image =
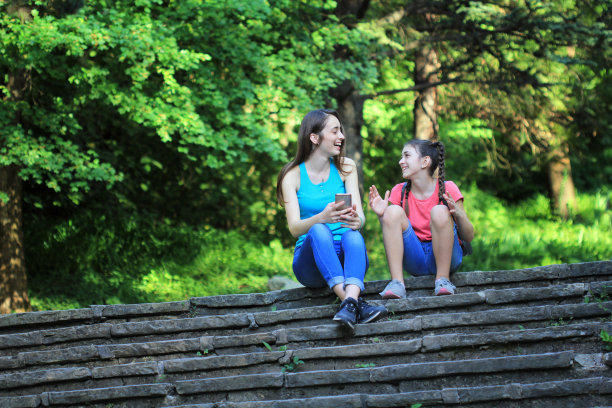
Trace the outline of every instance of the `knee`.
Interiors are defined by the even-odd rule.
[[[395,205],[391,205],[386,208],[384,213],[382,217],[382,222],[384,226],[393,226],[397,225],[401,222],[403,217],[405,217],[405,213],[403,208],[399,206]]]
[[[438,205],[433,207],[430,213],[431,219],[431,228],[438,228],[446,226],[446,225],[451,224],[452,220],[449,209],[444,205]]]
[[[363,237],[359,231],[351,230],[343,234],[342,238],[342,242],[343,246],[349,246],[354,248],[357,247],[365,247],[365,243]]]
[[[330,238],[334,239],[333,238],[331,231],[327,225],[319,223],[320,224],[314,224],[309,230],[307,235],[313,239],[316,240],[320,240]]]

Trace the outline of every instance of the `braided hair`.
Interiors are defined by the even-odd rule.
[[[431,164],[429,168],[429,174],[433,177],[437,168],[438,171],[439,201],[447,205],[446,201],[443,196],[445,192],[445,148],[442,142],[433,142],[429,140],[413,139],[406,143],[404,147],[409,146],[413,146],[418,154],[422,157],[429,156],[431,160]],[[411,188],[411,180],[407,180],[405,191],[402,201],[406,203],[405,208],[406,217],[409,215],[409,209],[407,203],[408,196]]]

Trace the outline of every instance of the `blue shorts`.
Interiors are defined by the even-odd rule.
[[[431,240],[423,242],[418,238],[410,223],[409,227],[402,233],[404,246],[403,267],[404,270],[414,276],[436,275],[437,271],[436,264]],[[457,271],[462,263],[463,251],[460,245],[455,224],[454,224],[454,241],[450,272],[451,274]]]

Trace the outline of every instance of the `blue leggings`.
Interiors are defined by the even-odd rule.
[[[435,275],[437,274],[436,264],[431,241],[422,242],[418,238],[411,225],[403,232],[404,253],[403,260],[403,269],[414,276]],[[454,242],[451,260],[450,273],[452,274],[458,270],[462,262],[463,252],[459,242],[455,224],[454,229]]]
[[[317,288],[328,286],[331,288],[338,284],[348,285],[353,284],[364,290],[364,277],[369,265],[364,239],[359,231],[350,230],[344,233],[340,241],[334,241],[331,231],[326,224],[315,224],[309,230],[303,244],[295,249],[293,263],[293,271],[298,281],[306,287]]]

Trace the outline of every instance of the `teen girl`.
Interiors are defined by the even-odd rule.
[[[458,269],[462,261],[463,253],[458,236],[469,243],[474,238],[474,229],[463,207],[463,196],[454,182],[445,180],[445,148],[441,142],[413,139],[404,146],[399,163],[403,177],[408,181],[396,185],[391,192],[387,191],[383,200],[374,185],[369,188],[369,203],[374,212],[378,215],[382,228],[385,250],[392,280],[381,293],[382,298],[397,299],[406,297],[402,268],[413,276],[436,275],[434,295],[454,294],[455,287],[449,280],[450,274]],[[434,177],[437,168],[438,174]]]
[[[282,168],[277,180],[277,196],[280,204],[285,206],[289,231],[297,240],[294,253],[293,270],[298,281],[307,287],[316,288],[328,286],[342,300],[339,311],[333,318],[352,330],[357,323],[368,323],[387,314],[385,307],[368,305],[359,295],[364,288],[364,279],[368,264],[364,239],[359,231],[365,222],[358,185],[357,169],[354,162],[343,155],[345,138],[338,114],[332,110],[314,110],[303,118],[299,131],[296,157]],[[351,193],[353,206],[341,209],[342,203],[335,203],[335,196],[339,193]]]

